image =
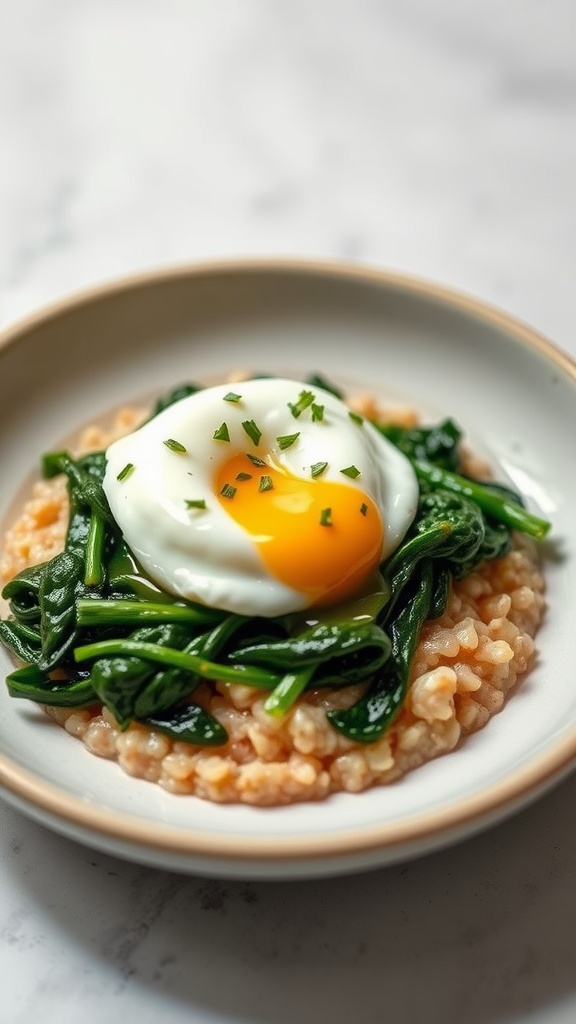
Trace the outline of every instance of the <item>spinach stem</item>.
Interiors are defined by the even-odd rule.
[[[190,671],[206,679],[247,685],[264,689],[274,689],[282,678],[265,670],[250,666],[233,666],[214,663],[199,656],[190,654],[154,643],[124,639],[111,639],[81,646],[74,649],[74,658],[78,663],[89,659],[113,656],[134,657],[170,665]]]
[[[224,613],[207,608],[125,599],[100,599],[80,598],[77,602],[77,622],[79,626],[100,626],[116,624],[131,624],[183,622],[200,625],[217,623]]]
[[[434,487],[439,487],[473,500],[483,512],[511,528],[516,529],[538,540],[544,539],[550,529],[550,522],[526,511],[522,506],[494,492],[487,486],[419,459],[414,459],[413,465],[419,480],[427,483]]]
[[[300,672],[288,673],[284,676],[267,698],[264,704],[264,711],[276,717],[282,717],[292,706],[306,687],[318,666],[313,664],[304,667]]]
[[[98,513],[93,511],[90,520],[89,532],[86,543],[85,562],[85,576],[84,581],[87,586],[98,586],[103,582],[105,573],[103,562],[103,556],[105,536],[105,524],[103,519]]]

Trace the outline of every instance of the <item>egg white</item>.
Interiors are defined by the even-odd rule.
[[[264,378],[207,388],[175,403],[131,434],[114,442],[108,449],[104,488],[113,514],[129,547],[149,577],[169,592],[186,599],[240,614],[274,617],[306,609],[308,597],[271,576],[258,551],[240,525],[229,516],[212,488],[216,471],[235,454],[249,452],[263,459],[269,453],[294,476],[310,478],[310,467],[319,462],[329,463],[321,479],[347,484],[373,499],[380,511],[384,529],[381,561],[389,556],[401,541],[415,515],[419,488],[410,462],[367,421],[355,422],[343,402],[324,390],[313,387],[317,403],[324,406],[323,420],[313,423],[308,409],[295,419],[289,407],[307,387],[298,381],[281,378]],[[255,448],[241,423],[253,419],[263,434]],[[276,438],[299,432],[299,439],[282,452]],[[225,421],[231,441],[214,440],[214,434]],[[341,469],[353,465],[361,472],[357,480],[342,476]],[[186,448],[186,453],[172,451],[165,442],[173,439]],[[204,500],[206,508],[187,508],[187,500]],[[233,389],[242,397],[236,403],[224,399]],[[123,479],[117,479],[128,464],[135,468]]]

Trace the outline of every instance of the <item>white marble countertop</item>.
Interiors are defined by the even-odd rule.
[[[261,255],[341,258],[434,279],[487,300],[524,320],[576,356],[575,242],[576,238],[576,9],[571,0],[435,0],[219,0],[22,0],[0,6],[0,327],[76,289],[137,270],[215,257]],[[472,840],[406,864],[347,878],[313,882],[257,883],[210,881],[131,865],[73,844],[0,803],[0,1020],[20,1024],[38,1015],[43,1023],[229,1024],[381,1024],[499,1024],[576,1021],[576,777],[571,777],[530,808]]]

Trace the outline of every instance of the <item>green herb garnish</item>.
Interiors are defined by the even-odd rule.
[[[214,432],[213,439],[221,441],[229,442],[230,438],[229,431],[226,422],[223,422],[219,428]]]
[[[310,466],[312,479],[315,479],[321,475],[327,468],[328,464],[327,462],[318,462]]]
[[[312,392],[304,390],[300,393],[297,403],[287,403],[294,418],[298,418],[305,409],[311,406],[315,400],[315,396]]]
[[[320,518],[320,525],[325,526],[332,526],[331,508],[326,508],[321,511]]]
[[[164,445],[174,452],[179,453],[186,453],[187,451],[186,447],[181,443],[171,438],[164,440]]]
[[[253,419],[248,421],[243,421],[242,426],[247,435],[251,438],[255,446],[258,446],[262,433]]]
[[[245,453],[247,454],[247,458],[251,461],[254,466],[261,467],[265,466],[266,462],[260,458],[256,456],[249,453]]]
[[[222,488],[220,492],[221,496],[225,497],[229,499],[232,499],[236,493],[237,488],[227,482]]]
[[[241,399],[241,395],[233,392],[228,392],[224,397],[223,395],[223,400],[228,402],[235,403],[239,402]]]
[[[363,516],[366,516],[368,509],[368,505],[367,507],[366,503],[362,503],[360,507],[360,511]]]
[[[251,479],[252,479],[252,474],[251,474],[244,472],[239,472],[236,477],[236,480],[241,481],[245,481]]]
[[[187,508],[192,509],[206,509],[206,501],[203,499],[185,499],[185,503]]]
[[[365,419],[359,414],[349,409],[348,415],[351,420],[357,424],[362,425]]]
[[[313,403],[311,407],[312,421],[315,422],[319,422],[323,420],[324,414],[324,406]]]
[[[262,475],[260,479],[258,491],[265,491],[273,489],[273,483],[272,478],[268,475]]]
[[[299,437],[301,432],[297,432],[292,434],[279,436],[276,439],[279,446],[280,450],[285,450],[292,446]]]
[[[352,479],[356,479],[362,474],[353,464],[351,466],[341,469],[341,473],[346,476]]]
[[[133,471],[135,467],[133,463],[127,463],[123,468],[117,475],[117,480],[121,482],[127,478]]]

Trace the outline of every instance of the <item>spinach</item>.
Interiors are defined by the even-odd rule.
[[[19,660],[35,665],[40,661],[42,640],[38,629],[28,626],[24,621],[14,620],[0,620],[0,639],[7,647],[11,649]]]
[[[97,696],[90,683],[89,672],[76,670],[74,674],[69,676],[64,680],[54,679],[34,665],[29,664],[12,672],[6,679],[8,690],[11,697],[28,699],[42,704],[62,707],[85,706],[93,704],[97,701]]]
[[[172,390],[167,394],[158,399],[153,409],[150,420],[170,406],[195,393],[203,389],[202,385],[190,382],[187,382],[180,385]]]
[[[316,387],[328,392],[337,398],[341,399],[345,398],[343,392],[335,385],[321,374],[315,373],[308,376],[304,382],[307,387]]]
[[[446,469],[455,470],[459,464],[459,453],[458,448],[462,435],[460,428],[450,419],[445,419],[438,425],[431,427],[422,427],[406,428],[393,424],[375,424],[379,431],[410,459],[422,459],[433,465]]]
[[[429,614],[434,586],[432,559],[426,559],[417,580],[412,580],[408,588],[404,591],[402,605],[387,625],[391,643],[391,656],[376,675],[366,693],[351,708],[328,712],[327,717],[335,729],[353,741],[365,743],[372,743],[380,738],[402,706],[407,693],[411,663],[416,649],[421,628]]]
[[[26,660],[45,673],[63,665],[78,635],[76,605],[80,597],[98,596],[103,582],[106,533],[117,533],[102,486],[105,463],[103,453],[96,453],[75,461],[66,451],[46,454],[43,460],[44,475],[49,478],[61,472],[67,476],[70,511],[64,550],[45,563],[22,571],[4,587],[2,595],[9,603],[14,622],[2,627],[3,640],[19,658],[27,654]],[[34,625],[37,637],[23,633],[22,627]]]
[[[134,716],[134,706],[139,693],[154,672],[154,666],[140,658],[120,655],[100,658],[93,664],[90,678],[93,689],[102,703],[111,711],[121,729],[125,729]],[[144,641],[164,646],[171,646],[179,649],[185,645],[187,638],[186,630],[178,624],[164,624],[156,627],[146,627],[135,631],[130,638],[135,641]]]

